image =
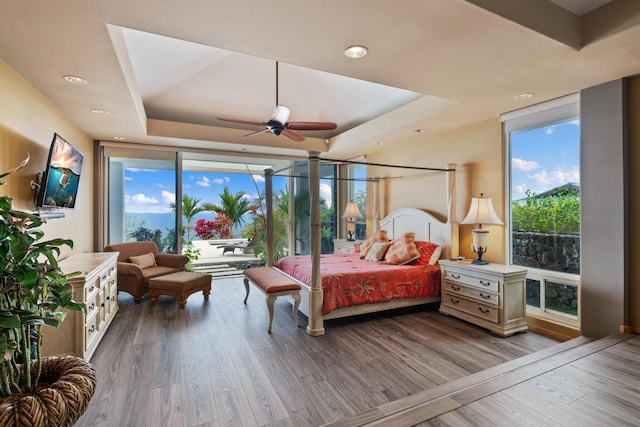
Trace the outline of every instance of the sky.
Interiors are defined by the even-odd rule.
[[[131,213],[157,213],[172,212],[170,206],[175,200],[175,175],[173,171],[165,170],[141,169],[128,168],[125,172],[125,211]],[[264,192],[264,175],[253,175],[243,174],[218,173],[183,171],[183,194],[200,199],[201,203],[209,203],[220,204],[219,195],[226,186],[232,194],[243,191],[247,198],[254,202],[258,194],[257,185],[260,192]],[[327,181],[320,183],[320,194],[331,205],[332,187]],[[286,187],[287,178],[275,176],[273,182],[274,193]]]
[[[526,197],[526,189],[538,194],[567,183],[580,183],[579,164],[579,120],[574,120],[549,126],[513,133],[511,137],[512,177],[511,175],[512,200],[518,200]]]

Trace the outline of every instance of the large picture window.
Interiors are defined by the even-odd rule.
[[[580,171],[579,164],[580,126],[577,97],[571,96],[503,116],[509,155],[507,168],[509,179],[508,198],[508,244],[509,264],[526,267],[528,271],[526,290],[527,311],[531,313],[577,325],[579,309],[580,257]]]

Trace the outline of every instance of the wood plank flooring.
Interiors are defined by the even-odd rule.
[[[120,310],[92,359],[98,374],[98,387],[88,409],[76,426],[315,426],[338,421],[392,403],[398,399],[410,399],[448,383],[557,344],[554,340],[528,332],[503,339],[460,320],[439,314],[436,306],[407,309],[325,322],[326,334],[320,337],[308,337],[304,327],[295,328],[289,303],[281,299],[276,302],[273,334],[267,334],[268,313],[263,295],[253,291],[246,306],[242,302],[245,290],[240,278],[214,279],[210,301],[205,301],[200,293],[190,296],[185,309],[179,309],[174,299],[164,297],[153,307],[146,298],[137,306],[127,294],[119,294]],[[455,424],[458,415],[451,421],[443,418],[438,422]],[[301,315],[301,322],[306,327],[306,318]]]

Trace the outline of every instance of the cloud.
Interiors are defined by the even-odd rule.
[[[202,187],[210,187],[211,185],[211,180],[205,176],[202,176],[197,182],[196,180],[196,185]]]
[[[142,193],[139,193],[132,196],[126,195],[125,197],[125,201],[140,205],[152,204],[156,204],[159,202],[158,199],[153,197],[149,197]]]
[[[224,184],[229,182],[231,180],[227,177],[223,177],[225,178],[218,178],[211,181],[212,182],[215,184],[220,185]]]
[[[241,198],[242,199],[252,200],[256,198],[256,197],[245,193]]]
[[[540,166],[537,162],[533,161],[529,161],[517,158],[513,158],[512,161],[512,169],[527,172],[534,170],[539,168]]]
[[[327,206],[331,207],[332,197],[332,189],[330,185],[325,183],[321,183],[319,187],[320,193],[320,197],[324,199],[327,203]]]
[[[264,176],[260,175],[252,175],[252,179],[257,183],[264,183],[265,181],[265,180]]]
[[[568,171],[563,171],[559,169],[550,172],[544,171],[529,176],[539,187],[547,189],[553,188],[570,182],[577,183],[580,181],[580,176],[579,169],[576,167]]]
[[[130,177],[125,176],[124,180],[127,181],[132,181],[135,179]]]
[[[546,135],[550,135],[554,133],[554,131],[555,131],[553,127],[550,127],[546,129],[545,132]]]
[[[512,192],[512,196],[511,194],[512,199],[516,200],[521,198],[525,196],[526,194],[526,190],[528,189],[527,185],[523,184],[519,185],[517,185],[513,187]]]
[[[175,203],[176,197],[175,198],[175,193],[171,193],[171,192],[164,190],[166,191],[162,191],[161,195],[162,199],[165,203]]]

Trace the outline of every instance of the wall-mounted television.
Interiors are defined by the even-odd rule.
[[[38,207],[74,208],[75,206],[84,157],[85,156],[59,135],[55,132],[51,145],[46,169],[43,174],[41,182],[40,194],[37,200]]]

